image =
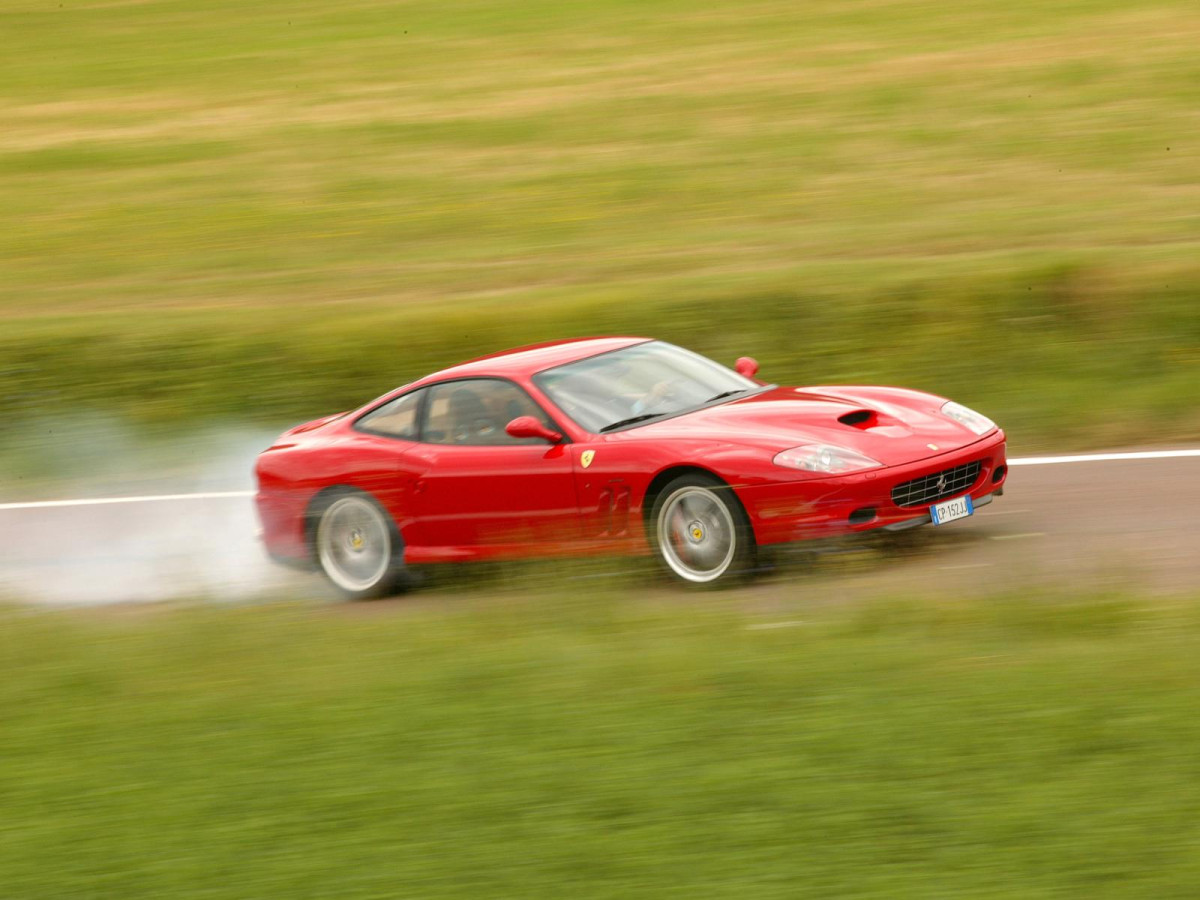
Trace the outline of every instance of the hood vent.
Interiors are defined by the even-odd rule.
[[[874,411],[867,409],[860,409],[842,415],[838,417],[838,421],[845,425],[865,430],[870,428],[877,424],[877,416]]]

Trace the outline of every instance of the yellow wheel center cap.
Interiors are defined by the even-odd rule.
[[[693,540],[698,541],[702,540],[704,536],[704,531],[699,525],[695,525],[692,527],[691,534]]]
[[[363,539],[360,533],[356,532],[352,534],[350,543],[352,548],[357,551],[362,549],[364,545]]]

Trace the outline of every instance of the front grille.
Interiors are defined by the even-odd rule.
[[[892,500],[897,506],[906,507],[928,505],[963,492],[973,485],[979,474],[981,464],[978,460],[904,482],[893,488],[891,494]]]

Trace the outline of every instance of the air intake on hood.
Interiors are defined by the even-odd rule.
[[[843,424],[854,427],[867,428],[871,427],[875,422],[876,415],[873,410],[863,409],[850,412],[838,417],[838,421]]]

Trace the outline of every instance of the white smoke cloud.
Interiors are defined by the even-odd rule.
[[[0,594],[16,600],[59,605],[79,605],[195,598],[237,602],[291,588],[321,589],[320,581],[271,564],[261,549],[252,497],[237,497],[26,509],[0,509]],[[31,477],[0,479],[0,502],[243,491],[253,491],[253,461],[281,429],[258,431],[231,429],[194,434],[172,441],[145,441],[112,421],[94,418],[62,425],[43,421],[22,426],[24,464],[14,467]],[[7,449],[12,454],[11,431]]]

